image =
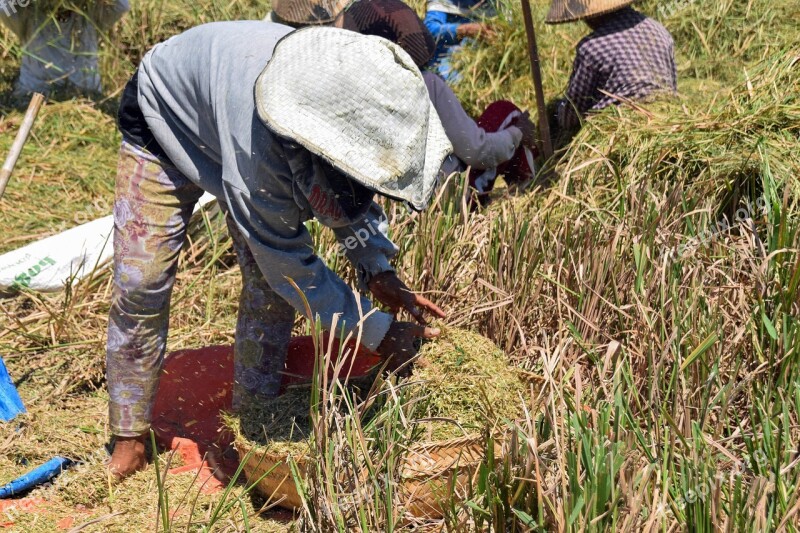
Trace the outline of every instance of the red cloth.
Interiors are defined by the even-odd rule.
[[[232,405],[233,359],[234,346],[225,345],[173,352],[165,358],[154,404],[152,425],[159,446],[177,451],[182,458],[183,466],[174,468],[169,472],[199,471],[198,480],[204,491],[213,492],[221,489],[238,466],[238,461],[226,460],[233,455],[224,452],[231,447],[233,436],[223,428],[221,413],[230,410]],[[283,387],[299,383],[309,383],[313,378],[317,358],[313,339],[310,335],[291,338],[283,377]],[[343,372],[355,377],[367,375],[382,362],[382,358],[363,347],[359,347],[351,340],[342,354],[349,358],[343,365]],[[339,341],[334,338],[331,351],[335,363],[339,350]],[[324,333],[322,349],[327,350],[330,337]],[[333,369],[329,369],[329,376],[333,376]]]
[[[491,179],[481,188],[476,188],[476,181],[486,170],[470,169],[469,182],[471,187],[478,190],[479,202],[484,205],[488,199],[488,195],[493,188],[497,176],[502,175],[507,183],[513,184],[522,183],[534,177],[535,171],[529,161],[538,156],[535,149],[529,149],[520,145],[511,159],[497,166],[495,177]],[[485,132],[496,132],[502,129],[505,122],[509,119],[509,115],[523,113],[516,105],[506,100],[498,100],[489,105],[476,122]],[[509,123],[514,124],[513,118]]]

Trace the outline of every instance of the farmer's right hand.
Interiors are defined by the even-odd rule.
[[[390,327],[386,335],[377,350],[379,355],[388,360],[387,370],[393,371],[402,366],[417,354],[418,346],[415,339],[431,339],[440,335],[441,331],[439,328],[433,328],[416,324],[409,322],[394,321]]]
[[[467,23],[459,25],[456,32],[457,38],[461,39],[466,38],[475,38],[479,37],[485,40],[491,41],[495,35],[495,31],[487,24],[472,22],[474,23]]]

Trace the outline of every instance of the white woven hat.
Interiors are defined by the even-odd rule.
[[[416,209],[425,208],[434,189],[442,162],[452,148],[430,99],[420,71],[411,58],[401,47],[385,39],[329,27],[309,27],[289,34],[280,40],[269,63],[256,81],[255,94],[258,115],[268,127],[280,135],[295,141],[356,181],[380,194],[408,202]]]

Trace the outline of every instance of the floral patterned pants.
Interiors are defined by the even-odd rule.
[[[181,249],[185,241],[187,227],[193,208],[203,191],[172,166],[165,164],[144,149],[124,141],[121,148],[115,188],[113,289],[107,340],[107,379],[110,398],[109,415],[111,432],[118,436],[138,436],[148,431],[168,334],[170,300]],[[243,286],[240,298],[236,329],[233,400],[235,409],[248,398],[269,397],[278,394],[295,312],[293,308],[269,287],[243,238],[230,219],[226,217],[242,273]]]

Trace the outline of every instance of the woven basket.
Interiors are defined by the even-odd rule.
[[[485,439],[480,436],[470,436],[438,442],[412,446],[400,470],[403,498],[406,507],[413,516],[420,518],[439,518],[443,515],[441,503],[463,495],[484,457]],[[285,455],[254,451],[252,447],[238,440],[235,444],[240,460],[245,462],[244,471],[249,481],[255,481],[269,471],[258,483],[256,488],[262,495],[276,501],[281,507],[294,508],[302,507],[302,501],[296,487]],[[303,476],[308,465],[306,458],[293,457]],[[503,448],[495,442],[495,457],[499,458]]]
[[[412,515],[422,518],[440,518],[442,514],[441,502],[459,499],[470,485],[479,465],[483,461],[486,443],[482,436],[468,436],[439,442],[419,445],[410,448],[401,470],[403,493],[406,507]],[[503,448],[495,442],[495,457],[500,457]]]
[[[302,500],[297,490],[288,461],[289,457],[285,454],[278,454],[260,451],[245,443],[241,439],[237,439],[234,445],[238,453],[240,462],[244,462],[243,468],[249,483],[259,480],[255,489],[264,496],[276,502],[280,506],[290,509],[302,507]],[[305,475],[305,471],[307,467],[307,459],[303,456],[292,458],[295,462],[301,475]]]

